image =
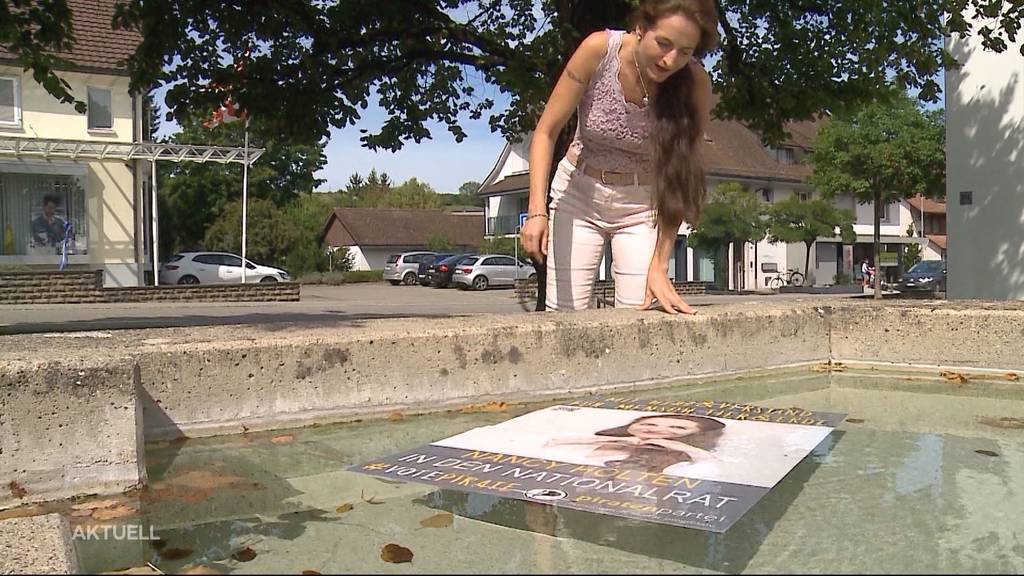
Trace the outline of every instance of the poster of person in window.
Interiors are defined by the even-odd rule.
[[[41,211],[31,220],[31,228],[32,244],[37,247],[46,247],[48,252],[52,249],[56,254],[61,252],[66,235],[69,239],[68,250],[74,250],[74,233],[67,219],[58,214],[62,201],[61,197],[55,194],[47,194],[42,198]]]

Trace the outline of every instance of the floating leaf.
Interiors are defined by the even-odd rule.
[[[414,554],[411,550],[402,546],[395,544],[388,544],[383,547],[381,554],[381,559],[390,563],[403,563],[412,562]]]
[[[1020,380],[1020,376],[1018,374],[1014,373],[1007,373],[1003,376],[1005,380],[1012,381],[1018,381]]]
[[[959,384],[964,384],[968,382],[968,378],[963,374],[955,372],[944,371],[939,374],[943,377],[948,381],[953,382]]]
[[[997,418],[987,417],[983,417],[978,420],[982,424],[994,427],[1010,429],[1024,429],[1024,418],[1006,417]]]
[[[350,511],[353,509],[353,505],[347,502],[340,505],[336,508],[336,513],[345,513]]]
[[[275,444],[288,444],[294,442],[295,436],[291,434],[283,434],[271,438],[271,442]]]
[[[975,450],[976,453],[987,456],[993,457],[997,457],[998,453],[988,450],[978,449],[980,450]]]
[[[313,576],[322,574],[318,571],[309,569],[307,570],[303,570],[300,574]]]
[[[167,560],[171,560],[171,561],[184,559],[193,554],[193,550],[188,548],[165,548],[159,552],[160,557]]]
[[[506,402],[496,401],[491,401],[486,403],[466,406],[459,410],[460,413],[491,412],[504,412],[510,407]]]
[[[233,553],[230,557],[237,561],[242,562],[249,562],[257,557],[257,553],[249,547],[247,547]]]
[[[136,508],[128,506],[118,506],[114,508],[100,509],[92,511],[92,517],[97,520],[108,520],[126,517],[134,514],[138,511]]]
[[[29,493],[17,482],[13,480],[9,482],[8,487],[10,491],[12,496],[16,499],[22,499],[26,497]]]
[[[444,528],[452,526],[454,516],[450,513],[440,513],[421,520],[420,525],[426,528]]]
[[[404,419],[404,417],[402,413],[397,411],[392,413],[388,416],[387,420],[393,422],[400,421]]]
[[[371,496],[368,500],[361,489],[360,499],[365,503],[375,505],[384,504],[384,502],[376,500],[375,496]]]
[[[864,419],[856,418],[847,418],[845,421],[849,423],[857,424],[864,423]]]

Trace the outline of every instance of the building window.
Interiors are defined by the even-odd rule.
[[[769,188],[761,188],[757,190],[761,193],[761,200],[766,203],[773,203],[773,190]]]
[[[21,126],[21,119],[20,84],[18,78],[14,77],[0,77],[0,126]]]
[[[88,87],[88,128],[91,130],[112,130],[111,90],[107,89]]]
[[[0,173],[0,225],[2,229],[2,242],[0,256],[49,256],[57,259],[65,250],[69,254],[87,254],[88,222],[85,212],[85,200],[84,177],[56,174]]]
[[[811,193],[804,191],[800,191],[796,193],[799,201],[802,202],[807,202],[811,200]]]
[[[780,148],[766,147],[766,152],[780,164],[794,164],[795,160],[794,149],[787,147]]]

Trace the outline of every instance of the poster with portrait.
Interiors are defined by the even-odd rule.
[[[484,426],[414,449],[355,466],[351,470],[388,479],[421,482],[440,488],[476,492],[640,520],[718,532],[724,532],[824,440],[845,415],[790,408],[782,409],[713,401],[649,401],[618,397],[549,406],[492,426]]]

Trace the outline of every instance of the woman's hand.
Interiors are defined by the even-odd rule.
[[[521,230],[521,238],[523,246],[527,253],[534,261],[541,262],[547,254],[548,224],[548,216],[537,216],[528,218]]]
[[[639,309],[645,310],[652,309],[654,300],[657,300],[663,310],[670,314],[676,314],[680,312],[693,315],[697,313],[695,309],[684,302],[677,292],[668,276],[666,267],[661,266],[653,260],[648,272],[646,292],[644,302]]]
[[[686,453],[694,462],[701,461],[711,460],[715,458],[711,452],[701,449],[679,441],[667,439],[648,439],[641,442],[639,446],[650,445],[658,446],[670,450]]]

